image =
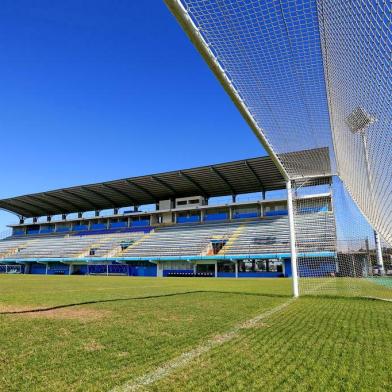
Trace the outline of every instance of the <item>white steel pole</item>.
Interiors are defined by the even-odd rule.
[[[294,297],[298,297],[299,295],[298,275],[297,266],[297,257],[296,242],[295,231],[294,218],[293,203],[291,182],[289,179],[286,183],[287,194],[288,214],[289,221],[290,243],[291,258],[292,276],[293,293]]]
[[[376,247],[377,263],[380,267],[380,274],[383,275],[384,275],[385,272],[384,267],[382,251],[380,236],[379,236],[378,232],[374,231],[375,241]]]
[[[366,131],[362,131],[361,134],[363,144],[365,161],[366,163],[367,172],[369,185],[369,189],[373,208],[375,207],[374,196],[373,180],[370,162],[367,139]],[[380,267],[380,274],[384,276],[384,266],[382,252],[380,236],[376,230],[374,230],[377,263]]]

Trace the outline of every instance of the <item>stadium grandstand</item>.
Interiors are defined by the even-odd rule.
[[[288,277],[292,276],[288,209],[285,194],[286,183],[271,157],[260,157],[232,162],[55,190],[0,200],[0,208],[19,215],[19,224],[11,225],[12,233],[0,241],[0,271],[10,273],[43,274],[88,274],[146,276],[264,277]],[[302,227],[300,240],[306,245],[297,255],[303,261],[302,275],[324,276],[338,273],[335,220],[330,191],[332,180],[329,167],[327,149],[320,149],[316,155],[324,154],[317,171],[317,187],[311,178],[299,181],[305,188],[316,188],[312,195],[303,196],[303,200],[311,200],[312,208],[302,207],[297,225]],[[315,151],[297,152],[306,159],[315,155]],[[321,263],[305,263],[308,259],[313,261],[321,258]]]

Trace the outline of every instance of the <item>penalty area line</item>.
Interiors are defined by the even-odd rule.
[[[238,324],[228,331],[218,335],[216,335],[197,347],[189,351],[185,352],[179,356],[169,361],[158,368],[120,386],[114,388],[109,392],[128,392],[137,391],[144,387],[146,387],[165,378],[176,370],[185,366],[198,357],[208,352],[214,348],[232,340],[238,336],[241,330],[248,329],[275,314],[283,310],[296,299],[292,298],[287,301],[258,315],[255,317]]]

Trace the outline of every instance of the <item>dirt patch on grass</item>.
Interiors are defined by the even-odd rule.
[[[24,306],[5,304],[0,304],[0,313],[7,312],[18,312],[27,311],[33,309],[31,306]]]
[[[64,319],[84,321],[93,321],[108,317],[111,313],[111,311],[83,308],[70,307],[72,308],[64,308],[48,310],[37,312],[32,312],[15,315],[12,317],[36,318],[55,319]]]
[[[269,326],[269,325],[261,321],[254,322],[250,321],[249,322],[245,322],[241,327],[241,329],[245,329],[260,328],[268,328]]]
[[[105,347],[105,346],[100,343],[95,341],[96,340],[92,340],[92,341],[85,343],[83,347],[84,349],[85,350],[89,352],[100,351],[106,348]]]

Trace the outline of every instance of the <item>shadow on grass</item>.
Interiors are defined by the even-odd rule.
[[[85,305],[125,301],[142,300],[170,297],[204,293],[221,294],[240,295],[253,296],[275,298],[290,298],[291,295],[276,294],[266,293],[258,293],[231,291],[200,290],[196,290],[194,291],[190,291],[157,295],[152,295],[136,297],[127,297],[107,299],[87,301],[67,304],[57,305],[49,307],[38,308],[28,309],[16,311],[8,311],[0,312],[0,315],[8,315],[23,314],[45,312],[61,309]]]

